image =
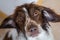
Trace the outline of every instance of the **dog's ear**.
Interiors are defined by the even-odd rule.
[[[10,16],[8,17],[4,20],[3,21],[0,27],[1,28],[15,28],[16,26],[14,21]]]
[[[26,12],[24,8],[26,7],[22,6],[17,6],[14,13],[13,17],[17,25],[17,26],[20,30],[19,31],[24,29],[25,22],[26,18],[25,12],[26,14]]]
[[[43,15],[45,16],[48,21],[53,22],[60,22],[60,15],[57,15],[52,9],[44,7],[44,9],[42,11]]]

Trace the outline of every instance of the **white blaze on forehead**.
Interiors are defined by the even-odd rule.
[[[25,12],[26,17],[28,17],[28,10],[24,7],[23,9]]]
[[[24,7],[23,9],[25,12],[26,17],[25,26],[27,26],[27,25],[30,21],[30,18],[28,14],[28,10]],[[26,27],[25,28],[26,31]]]
[[[23,9],[25,12],[26,17],[26,21],[29,21],[30,18],[28,14],[28,10],[24,7]]]

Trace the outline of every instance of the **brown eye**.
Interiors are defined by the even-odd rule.
[[[36,10],[34,13],[34,16],[37,16],[39,13],[40,12]]]
[[[34,16],[37,16],[39,14],[36,12],[35,11]]]

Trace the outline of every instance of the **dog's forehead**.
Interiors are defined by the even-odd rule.
[[[38,10],[41,8],[39,6],[32,4],[33,5],[29,4],[28,6],[24,7],[23,6],[23,10],[24,10],[27,17],[29,16],[31,19],[37,22],[42,22],[42,17],[41,10]]]

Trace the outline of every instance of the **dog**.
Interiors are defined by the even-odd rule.
[[[51,30],[52,30],[50,26],[52,26],[48,23],[51,22],[55,22],[53,23],[58,22],[60,22],[60,15],[57,15],[52,9],[42,6],[36,5],[38,4],[34,4],[30,3],[32,4],[26,4],[19,6],[17,6],[14,12],[15,13],[11,15],[5,19],[2,23],[0,27],[0,29],[9,28],[14,28],[14,29],[9,31],[9,33],[8,31],[3,39],[4,40],[54,40],[54,38]]]

